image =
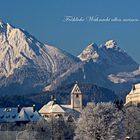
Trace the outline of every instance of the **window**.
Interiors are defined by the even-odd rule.
[[[31,115],[30,118],[33,118],[34,115]]]
[[[4,117],[4,115],[0,116],[1,119],[5,118]]]
[[[49,116],[47,115],[42,116],[45,118],[49,118]]]
[[[75,90],[75,92],[80,92],[80,89],[77,87]]]
[[[12,117],[13,119],[16,118],[16,115],[13,115]]]
[[[57,118],[58,116],[58,118],[62,118],[64,116],[62,114],[58,114],[54,116]]]
[[[80,95],[76,94],[76,98],[79,98],[79,96]]]

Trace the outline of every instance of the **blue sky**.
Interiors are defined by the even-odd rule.
[[[44,43],[50,44],[67,51],[77,56],[88,44],[94,42],[98,44],[102,44],[106,41],[110,39],[115,39],[118,43],[119,47],[120,47],[130,54],[139,64],[140,60],[140,54],[139,56],[140,48],[140,22],[101,22],[103,23],[95,22],[63,22],[65,16],[86,17],[90,16],[102,18],[106,18],[107,17],[112,18],[117,17],[122,19],[127,18],[140,19],[140,0],[89,0],[42,0],[38,1],[32,0],[23,0],[25,1],[17,0],[0,0],[0,18],[4,21],[9,23],[17,27],[23,28],[29,32]]]

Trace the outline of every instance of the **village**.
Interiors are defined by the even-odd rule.
[[[37,133],[36,124],[40,124],[41,123],[45,124],[45,122],[51,122],[51,124],[49,124],[51,128],[50,136],[45,139],[65,139],[60,134],[59,138],[54,136],[56,132],[53,132],[55,128],[54,124],[56,123],[55,120],[59,120],[63,119],[68,122],[69,122],[70,126],[74,124],[82,115],[84,109],[82,101],[83,101],[83,94],[85,93],[82,93],[78,84],[78,82],[76,82],[70,94],[70,100],[71,98],[70,104],[66,105],[62,105],[58,103],[54,96],[52,96],[50,101],[46,104],[39,110],[36,110],[36,108],[35,104],[31,107],[22,107],[19,105],[16,107],[0,108],[0,135],[1,137],[7,135],[8,140],[11,133],[10,132],[14,133],[15,131],[16,139],[18,140],[25,139],[25,140],[29,138],[34,139],[33,134]],[[119,104],[120,102],[117,103],[118,108],[121,109],[124,107],[127,108],[136,107],[139,111],[140,101],[140,84],[137,84],[133,85],[131,90],[129,94],[126,97],[126,101],[124,105]],[[136,132],[133,137],[134,140],[138,140],[140,135],[138,134],[140,134],[139,119],[138,121],[135,125],[134,128]],[[27,125],[30,129],[30,134],[25,131],[27,127]],[[94,102],[92,103],[89,102],[87,106],[93,104],[94,108],[96,105]],[[13,132],[13,130],[8,126],[12,126],[12,129],[15,125],[16,124],[17,125]],[[130,139],[130,135],[126,136],[126,140]],[[19,127],[23,127],[24,125],[24,128],[18,130],[17,128]],[[63,124],[60,124],[60,128],[63,127]],[[44,131],[43,129],[45,128],[41,127],[41,130]],[[44,134],[42,133],[43,138],[42,139],[44,139]],[[41,139],[40,135],[39,135],[38,139]],[[73,136],[71,136],[71,139],[73,139]],[[132,122],[131,126],[134,123]],[[11,136],[10,138],[13,139]],[[70,131],[70,130],[71,129],[67,130]],[[114,139],[115,140],[115,136]]]
[[[19,104],[17,107],[11,108],[13,107],[4,108],[0,108],[0,123],[10,123],[14,122],[23,123],[33,122],[34,123],[39,121],[43,119],[47,120],[48,119],[52,117],[67,117],[72,116],[74,120],[75,119],[78,118],[79,115],[82,110],[83,106],[82,105],[82,94],[80,89],[77,83],[76,83],[73,88],[72,92],[71,93],[71,104],[69,105],[61,105],[57,104],[56,98],[52,96],[50,101],[45,105],[38,111],[36,109],[35,105],[31,106],[33,107],[21,107]]]

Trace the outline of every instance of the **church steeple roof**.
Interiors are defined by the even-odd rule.
[[[82,93],[79,86],[77,80],[71,92],[72,93]]]

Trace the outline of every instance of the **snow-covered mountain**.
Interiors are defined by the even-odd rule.
[[[97,46],[96,44],[92,44],[90,45],[86,48],[83,51],[78,57],[83,61],[85,61],[87,62],[91,60],[99,65],[103,68],[105,72],[110,73],[116,73],[121,71],[125,71],[125,72],[129,71],[129,72],[137,68],[138,68],[139,65],[124,51],[117,46],[117,42],[113,40],[110,40],[106,42],[105,45],[103,45]]]
[[[7,24],[2,21],[0,21],[0,94],[11,93],[16,93],[21,94],[19,93],[37,92],[41,91],[43,89],[44,85],[46,85],[53,79],[57,76],[65,72],[66,70],[79,61],[79,59],[63,51],[52,46],[46,45],[40,42],[34,37],[27,32],[21,29],[16,28],[9,24]]]
[[[80,81],[87,83],[94,83],[101,86],[111,89],[117,92],[121,92],[128,91],[131,87],[131,85],[135,82],[139,82],[140,80],[140,75],[139,64],[136,63],[125,51],[118,47],[117,42],[113,40],[109,40],[103,45],[98,46],[97,44],[93,43],[86,47],[83,51],[78,57],[82,62],[83,63],[77,64],[74,68],[68,69],[70,70],[55,79],[55,85],[53,81],[51,85],[53,88],[62,84],[63,86],[63,84],[71,82],[75,80]]]
[[[47,90],[52,90],[63,85],[71,83],[78,81],[84,83],[90,83],[105,87],[115,91],[120,92],[128,91],[129,88],[131,88],[132,83],[140,81],[140,70],[139,66],[126,52],[119,48],[116,41],[112,40],[107,41],[104,45],[97,46],[99,45],[93,43],[86,47],[78,57],[76,57],[64,51],[49,45],[44,44],[39,41],[34,37],[24,30],[15,27],[2,21],[0,21],[0,95],[7,94],[24,94],[40,92]]]

